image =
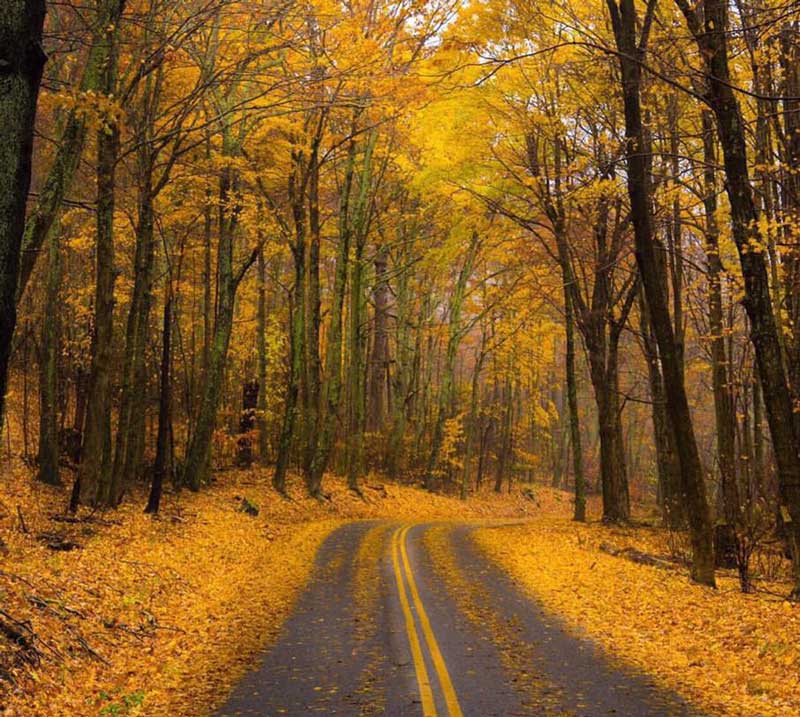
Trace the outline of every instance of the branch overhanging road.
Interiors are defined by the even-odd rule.
[[[234,690],[217,717],[332,715],[411,717],[515,717],[519,715],[550,717],[694,717],[698,715],[675,695],[659,689],[648,678],[617,664],[587,639],[569,632],[557,616],[547,613],[472,544],[469,525],[447,523],[408,525],[371,522],[350,524],[335,531],[320,548],[313,578],[278,638],[255,669]]]

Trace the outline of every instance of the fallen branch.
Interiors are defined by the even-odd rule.
[[[17,513],[20,525],[21,531],[25,534],[30,534],[28,529],[20,506],[17,504]]]
[[[118,520],[111,520],[98,518],[91,515],[84,517],[78,517],[58,514],[54,514],[48,517],[51,521],[72,524],[94,524],[108,527],[113,526],[118,526],[122,525],[122,522]]]
[[[37,539],[43,542],[48,549],[63,552],[68,552],[82,547],[81,545],[68,539],[65,536],[55,533],[42,532],[37,535]]]
[[[600,551],[613,556],[627,559],[635,563],[655,567],[662,569],[674,569],[676,564],[672,561],[640,551],[632,547],[622,548],[617,548],[607,543],[601,543],[599,547]]]

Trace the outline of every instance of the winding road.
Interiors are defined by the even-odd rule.
[[[443,523],[409,525],[361,521],[335,530],[319,551],[314,575],[277,641],[262,658],[261,664],[238,684],[217,717],[332,715],[411,717],[514,717],[522,714],[549,717],[688,717],[696,714],[675,695],[660,690],[645,676],[631,671],[600,651],[590,640],[568,631],[558,616],[547,613],[477,549],[470,537],[471,525]]]

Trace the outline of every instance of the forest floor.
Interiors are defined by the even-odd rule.
[[[756,567],[760,577],[752,594],[742,594],[734,571],[719,571],[717,591],[690,583],[685,565],[673,559],[683,551],[683,538],[653,527],[613,528],[594,521],[582,526],[569,521],[566,506],[560,511],[549,511],[524,525],[481,528],[472,535],[480,548],[550,613],[559,616],[572,632],[587,636],[618,662],[650,675],[664,688],[672,690],[705,713],[717,717],[797,717],[800,713],[800,605],[786,601],[791,585],[782,579],[788,571],[788,562],[777,556],[761,556]],[[631,549],[658,559],[658,566],[638,564],[630,559]]]
[[[278,635],[311,577],[318,549],[339,526],[356,521],[455,523],[479,527],[469,539],[539,604],[577,634],[588,637],[617,662],[645,674],[709,714],[724,716],[796,717],[800,709],[800,607],[786,602],[787,584],[763,581],[757,594],[741,595],[734,574],[723,574],[717,592],[690,584],[684,564],[671,560],[683,550],[680,537],[642,523],[623,529],[600,525],[596,501],[590,501],[591,522],[581,526],[570,521],[571,497],[566,493],[535,485],[535,501],[522,493],[476,495],[466,502],[373,478],[366,482],[362,500],[335,478],[326,480],[329,502],[306,499],[298,480],[288,501],[272,492],[266,471],[218,473],[214,485],[196,494],[167,495],[157,519],[141,514],[144,496],[134,494],[117,512],[79,515],[80,523],[61,522],[68,494],[19,477],[0,482],[0,714],[4,717],[89,716],[206,717]],[[638,564],[607,552],[633,548],[659,558],[659,567]],[[758,568],[779,578],[782,567],[764,563]],[[6,470],[25,471],[20,464]]]
[[[277,633],[309,578],[317,550],[328,535],[345,522],[373,519],[426,520],[520,517],[536,512],[535,505],[518,493],[475,497],[468,502],[374,479],[366,482],[362,500],[336,478],[326,479],[327,502],[307,499],[298,480],[287,501],[270,489],[267,471],[221,473],[212,486],[196,494],[165,495],[158,518],[143,515],[144,495],[131,495],[117,512],[89,514],[81,511],[75,524],[62,522],[69,493],[30,481],[22,464],[6,465],[6,477],[12,470],[16,479],[0,481],[0,713],[3,717],[194,716],[209,714]]]

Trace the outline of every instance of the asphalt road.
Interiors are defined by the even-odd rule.
[[[658,689],[649,679],[620,665],[619,661],[602,653],[591,641],[568,631],[558,617],[547,613],[476,549],[470,538],[470,526],[446,524],[405,525],[382,523],[357,523],[343,527],[330,536],[318,553],[315,575],[277,641],[263,657],[261,664],[241,681],[217,716],[387,715],[393,717],[512,717],[520,715],[551,717],[672,717],[695,715],[678,697]]]

